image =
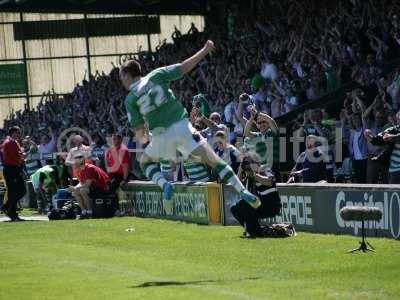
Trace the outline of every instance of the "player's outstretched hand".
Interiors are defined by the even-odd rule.
[[[211,52],[215,50],[215,46],[213,41],[209,40],[207,40],[207,42],[205,44],[204,48],[207,49],[208,52]]]

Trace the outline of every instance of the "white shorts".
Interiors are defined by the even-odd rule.
[[[157,130],[153,130],[150,144],[145,148],[144,153],[152,158],[156,160],[160,159],[171,160],[175,161],[177,156],[176,151],[178,150],[184,158],[187,158],[196,148],[205,143],[206,143],[204,139],[196,130],[187,119],[183,119],[175,123],[161,132]]]

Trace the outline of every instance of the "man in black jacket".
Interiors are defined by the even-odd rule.
[[[306,139],[306,145],[307,149],[298,156],[296,163],[290,174],[289,179],[287,183],[292,183],[297,181],[301,181],[307,183],[314,183],[323,180],[327,180],[327,176],[326,163],[328,160],[327,150],[325,154],[321,149],[322,146],[318,147],[320,138],[313,135],[309,135]],[[301,180],[296,180],[297,177],[301,178]]]
[[[367,128],[364,132],[364,135],[369,142],[373,145],[386,145],[385,150],[376,158],[379,162],[383,164],[388,165],[389,179],[389,184],[400,184],[400,125],[397,125],[387,129],[375,136],[373,134],[371,130]],[[400,110],[396,115],[396,119],[399,124],[400,122]]]
[[[280,214],[281,207],[282,207],[274,176],[272,172],[265,167],[261,166],[257,155],[253,153],[254,154],[248,154],[244,157],[239,169],[238,177],[241,179],[246,188],[259,198],[261,202],[261,206],[255,209],[242,199],[231,208],[231,212],[236,219],[245,229],[245,237],[249,238],[256,237],[260,237],[264,236],[262,227],[259,222],[260,219],[274,217]]]

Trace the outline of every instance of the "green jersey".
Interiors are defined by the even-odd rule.
[[[183,73],[179,64],[170,66],[159,68],[151,72],[147,75],[131,85],[130,91],[125,100],[125,105],[131,126],[136,127],[146,122],[151,130],[155,128],[167,128],[173,124],[183,119],[188,117],[186,110],[169,87],[171,81],[181,78]]]
[[[33,187],[36,189],[38,189],[40,185],[41,181],[40,183],[41,174],[45,175],[44,176],[43,186],[45,189],[49,187],[51,184],[55,184],[55,179],[50,174],[56,170],[51,167],[52,166],[47,165],[39,169],[34,173],[31,175],[31,179]]]
[[[258,154],[261,160],[261,164],[267,164],[270,159],[270,163],[275,164],[279,164],[280,160],[280,146],[279,133],[274,133],[270,128],[263,134],[260,132],[253,132],[254,136],[250,138],[248,137],[245,138],[244,143],[248,151],[253,151]]]

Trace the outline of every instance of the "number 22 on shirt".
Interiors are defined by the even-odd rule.
[[[163,89],[160,85],[154,85],[148,92],[143,95],[138,99],[137,104],[139,107],[140,112],[142,115],[146,115],[158,107],[165,102],[165,97]]]

